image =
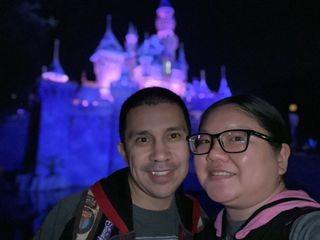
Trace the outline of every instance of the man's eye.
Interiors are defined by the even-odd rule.
[[[173,133],[169,134],[169,139],[172,140],[177,140],[181,138],[181,134],[179,133]]]
[[[145,143],[149,142],[149,139],[146,137],[138,137],[136,140],[137,143]]]

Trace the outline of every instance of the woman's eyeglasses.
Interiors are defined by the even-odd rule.
[[[208,154],[211,150],[214,145],[214,140],[216,138],[224,152],[229,153],[240,153],[246,151],[248,147],[249,141],[251,135],[258,137],[271,143],[279,145],[280,143],[271,137],[253,130],[245,129],[233,129],[231,130],[224,131],[217,134],[201,133],[197,133],[187,137],[189,147],[192,153],[196,155]]]

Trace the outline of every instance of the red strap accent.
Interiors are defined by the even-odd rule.
[[[198,224],[200,217],[200,213],[201,207],[199,201],[194,197],[190,195],[186,194],[186,196],[190,198],[193,202],[193,206],[192,219],[192,233],[197,233],[198,231]]]
[[[122,219],[114,208],[109,199],[105,193],[100,183],[101,182],[96,182],[91,188],[92,191],[99,206],[102,210],[103,213],[107,216],[110,221],[116,225],[120,232],[121,233],[128,233],[128,228]]]

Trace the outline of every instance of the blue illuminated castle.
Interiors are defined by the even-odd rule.
[[[39,136],[36,170],[36,175],[28,186],[32,189],[51,189],[69,186],[86,186],[126,165],[117,152],[118,136],[118,116],[121,105],[128,96],[139,89],[150,86],[160,86],[170,89],[183,97],[190,111],[193,127],[197,125],[201,113],[210,103],[231,95],[225,75],[225,68],[221,67],[221,80],[219,89],[215,92],[211,91],[206,84],[204,73],[202,73],[200,79],[188,82],[188,68],[183,45],[175,34],[175,23],[174,10],[168,0],[163,0],[156,11],[156,18],[155,22],[156,34],[145,37],[141,44],[139,44],[137,31],[131,23],[123,45],[121,45],[113,33],[111,23],[111,18],[107,17],[107,26],[106,31],[96,50],[90,58],[93,65],[96,81],[88,81],[84,73],[81,80],[81,84],[71,81],[59,63],[59,41],[55,42],[53,61],[52,65],[43,71],[38,91],[41,101]]]

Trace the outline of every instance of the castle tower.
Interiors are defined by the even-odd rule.
[[[128,31],[125,37],[125,44],[126,50],[130,55],[130,53],[134,54],[136,50],[138,41],[138,36],[136,28],[132,23],[129,23]]]
[[[155,22],[156,29],[157,31],[157,35],[160,39],[165,48],[164,53],[164,61],[171,61],[171,62],[175,60],[175,53],[178,47],[178,37],[176,36],[174,31],[176,26],[176,22],[174,16],[174,9],[171,4],[169,0],[161,0],[160,4],[156,11],[157,16]]]
[[[223,64],[220,68],[221,77],[220,81],[220,85],[218,90],[218,94],[219,98],[220,99],[228,97],[232,95],[230,88],[229,88],[226,76],[226,69],[224,65]]]
[[[39,134],[36,169],[35,170],[36,176],[31,183],[30,189],[37,190],[47,189],[51,187],[59,188],[60,187],[69,186],[70,184],[69,180],[65,177],[66,175],[64,163],[67,162],[66,156],[68,155],[66,147],[68,143],[68,128],[66,123],[68,120],[70,104],[77,85],[72,82],[68,82],[68,78],[60,64],[59,57],[59,41],[55,39],[54,47],[53,60],[51,65],[48,70],[43,71],[38,88],[38,94],[41,100]]]
[[[155,25],[157,33],[150,36],[146,36],[143,42],[137,51],[137,65],[133,71],[133,80],[137,81],[140,87],[140,88],[154,86],[158,86],[170,89],[179,95],[184,96],[186,90],[187,74],[188,69],[183,50],[183,46],[181,49],[181,58],[176,59],[176,53],[179,45],[178,38],[174,32],[176,24],[174,16],[175,11],[168,0],[162,0],[159,5],[156,11],[156,16]]]
[[[125,46],[127,53],[125,67],[128,69],[130,78],[131,77],[133,77],[133,69],[136,65],[137,64],[136,53],[138,41],[138,36],[136,28],[132,23],[129,23],[128,32],[125,37]]]
[[[180,69],[185,71],[186,73],[187,71],[189,66],[188,65],[185,54],[184,48],[184,44],[182,43],[180,43],[179,52],[177,63],[177,67]],[[184,77],[187,78],[187,76]]]
[[[176,22],[174,16],[174,9],[171,4],[169,0],[161,0],[159,6],[156,11],[157,16],[156,18],[155,25],[157,32],[158,37],[161,39],[165,38],[169,36],[175,35],[174,31],[176,26]]]
[[[112,31],[111,24],[111,16],[107,16],[107,28],[105,33],[99,45],[94,53],[90,58],[90,60],[94,65],[94,71],[96,78],[96,80],[101,89],[101,98],[107,99],[111,101],[113,100],[110,94],[109,88],[111,82],[118,80],[121,76],[122,70],[122,66],[125,60],[125,55],[124,51],[122,47],[114,35]]]

